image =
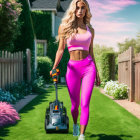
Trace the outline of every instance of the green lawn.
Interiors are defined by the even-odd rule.
[[[90,117],[88,126],[85,134],[86,136],[86,140],[140,140],[140,120],[138,119],[127,111],[112,100],[106,96],[100,93],[98,88],[94,88],[93,93],[91,98],[90,111]],[[66,86],[60,85],[58,87],[58,98],[63,102],[67,109],[67,111],[69,118],[70,124],[69,133],[67,134],[46,134],[44,127],[45,115],[46,107],[48,107],[50,101],[53,101],[55,98],[55,93],[54,86],[52,86],[43,92],[31,102],[20,111],[20,113],[21,121],[20,121],[15,125],[0,129],[0,140],[63,140],[77,140],[77,137],[73,137],[72,133],[72,129],[73,123],[71,114],[70,110],[71,108],[71,104],[68,92]],[[80,115],[78,118],[78,124],[80,120]]]

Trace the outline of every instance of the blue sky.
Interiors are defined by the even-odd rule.
[[[120,42],[120,43],[124,42],[126,38],[132,39],[130,38],[136,38],[138,32],[140,32],[140,0],[86,0],[88,1],[90,6],[90,10],[92,14],[91,24],[95,30],[95,34],[94,43],[96,44],[105,45],[109,47],[112,46],[116,52],[117,51],[118,51],[117,43]]]

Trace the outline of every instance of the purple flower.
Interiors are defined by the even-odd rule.
[[[20,120],[20,118],[17,112],[16,111],[9,103],[5,102],[0,102],[0,127],[3,126],[10,124],[12,124],[16,123],[16,120]]]
[[[6,1],[6,5],[9,6],[12,4],[8,2],[7,3]]]

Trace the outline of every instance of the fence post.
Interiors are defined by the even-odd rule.
[[[130,90],[129,95],[129,99],[132,103],[134,100],[134,71],[133,58],[134,55],[133,54],[134,52],[133,47],[130,47]]]
[[[1,81],[2,79],[2,88],[5,89],[4,84],[5,86],[5,73],[4,72],[5,66],[3,61],[2,66],[2,76],[3,74]],[[2,53],[2,58],[5,58],[5,54],[3,50]]]
[[[31,54],[30,49],[26,49],[27,63],[27,82],[30,82],[31,80]]]

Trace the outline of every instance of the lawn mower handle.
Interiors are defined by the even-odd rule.
[[[56,93],[56,102],[58,102],[58,96],[57,89],[58,77],[59,73],[60,75],[60,71],[57,67],[57,69],[52,69],[52,74],[51,75],[53,79],[54,84]]]
[[[51,77],[53,78],[53,82],[56,83],[58,82],[58,76],[60,73],[60,71],[57,67],[56,69],[52,69],[52,72]]]

